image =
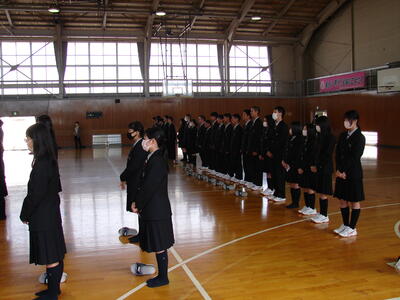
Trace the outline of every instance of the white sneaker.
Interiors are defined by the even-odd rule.
[[[286,198],[276,197],[277,196],[272,196],[271,199],[272,200],[275,202],[285,202],[286,200]]]
[[[39,277],[38,279],[39,283],[43,284],[47,284],[48,282],[48,277],[47,272],[43,272]],[[64,283],[67,279],[68,278],[68,274],[64,272],[63,272],[60,283]]]
[[[347,225],[346,227],[343,223],[339,228],[332,230],[337,234],[338,234],[347,228],[349,227]]]
[[[249,182],[248,181],[245,185],[247,186],[245,187],[252,188],[253,186],[253,184]]]
[[[357,230],[355,229],[353,229],[349,227],[348,227],[339,233],[339,235],[342,237],[349,237],[356,236],[357,234]]]
[[[396,271],[400,272],[400,257],[397,262],[394,267],[395,267]]]
[[[301,214],[305,214],[303,213],[305,212],[309,209],[311,209],[309,207],[305,206],[303,206],[303,208],[297,211]]]
[[[329,217],[319,214],[317,214],[317,215],[311,218],[311,222],[312,221],[317,224],[326,223],[330,222],[329,221]]]
[[[308,216],[317,214],[317,212],[315,208],[313,209],[309,207],[308,206],[304,212],[303,210],[303,215]]]
[[[263,189],[262,194],[263,194],[267,196],[269,195],[273,195],[274,191],[268,188],[264,190]]]

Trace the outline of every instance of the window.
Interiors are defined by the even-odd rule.
[[[85,43],[77,42],[69,42],[68,47],[67,64],[65,76],[66,92],[69,93],[143,93],[143,85],[142,76],[140,70],[138,52],[136,43],[118,43],[106,42],[108,43],[96,42]]]
[[[1,95],[7,95],[46,94],[58,94],[58,73],[55,60],[54,47],[52,42],[0,42],[1,52],[1,59],[0,63],[1,75]]]
[[[233,45],[229,53],[230,75],[230,92],[236,92],[241,93],[245,92],[264,93],[271,93],[271,87],[270,83],[271,78],[269,69],[264,69],[269,65],[268,48],[265,46]]]

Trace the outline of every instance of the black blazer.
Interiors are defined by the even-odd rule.
[[[59,188],[59,172],[57,162],[44,158],[39,158],[34,162],[28,184],[28,188],[27,195],[24,200],[20,215],[21,222],[29,222],[29,231],[45,231],[60,227],[62,226],[60,207],[60,199],[58,194]]]
[[[139,211],[140,217],[144,220],[162,220],[170,218],[172,214],[168,193],[168,165],[160,150],[158,150],[153,153],[144,166],[138,191],[137,196],[136,206]]]
[[[326,174],[333,172],[333,153],[335,148],[336,140],[334,136],[331,133],[323,135],[319,134],[318,133],[316,143],[316,151],[315,160],[313,165],[317,167],[319,172]]]
[[[215,121],[213,125],[212,123],[210,136],[210,149],[215,150],[219,150],[216,147],[216,137],[218,133],[219,125],[217,121]]]
[[[196,142],[196,146],[199,151],[201,151],[203,149],[203,145],[205,136],[206,129],[204,125],[204,124],[200,126],[199,127],[197,131]]]
[[[196,145],[197,129],[196,127],[189,128],[189,126],[187,131],[185,131],[185,144],[188,154],[194,154],[198,152]]]
[[[248,140],[249,134],[252,126],[252,122],[251,120],[246,123],[248,124],[244,124],[243,130],[242,141],[242,153],[245,154],[247,153],[248,149]]]
[[[301,150],[301,158],[300,156],[301,163],[300,168],[304,169],[305,170],[311,166],[314,165],[315,155],[317,150],[316,137],[314,136],[308,136],[305,138],[305,142]]]
[[[248,151],[251,155],[252,153],[253,152],[257,152],[259,155],[261,152],[260,143],[262,135],[263,130],[263,126],[261,118],[257,118],[256,120],[252,122],[252,124],[248,137]]]
[[[125,170],[121,173],[120,178],[121,181],[125,181],[127,184],[127,196],[126,211],[132,211],[131,208],[132,203],[136,201],[136,195],[144,163],[145,160],[148,154],[142,147],[142,139],[140,139],[134,147],[132,147],[129,153]]]
[[[223,127],[224,128],[223,139],[222,138],[221,152],[225,153],[229,153],[231,148],[231,141],[233,126],[230,124],[229,123],[226,127],[225,123]]]
[[[261,143],[260,148],[261,148],[261,152],[260,154],[264,156],[266,155],[267,151],[270,151],[272,141],[274,137],[275,133],[274,131],[275,129],[271,127],[263,127],[263,131],[261,139]]]
[[[233,128],[231,137],[230,146],[230,151],[229,149],[230,154],[235,155],[240,155],[242,146],[242,142],[243,128],[242,128],[239,123],[237,126]]]
[[[277,161],[281,161],[283,158],[283,156],[286,151],[287,146],[289,137],[289,130],[287,125],[282,119],[275,127],[273,139],[272,141],[270,150],[273,155],[273,160]]]
[[[301,153],[302,149],[304,146],[304,137],[300,135],[301,136],[295,136],[293,137],[289,140],[287,150],[284,157],[284,161],[293,169],[296,170],[302,166],[301,159]]]
[[[185,148],[184,139],[185,126],[184,124],[179,128],[177,137],[178,139],[178,146],[181,148]]]
[[[212,148],[211,142],[212,138],[212,128],[210,127],[205,130],[204,138],[203,142],[202,149],[206,151],[210,151]]]
[[[223,152],[223,144],[224,130],[225,128],[223,124],[220,124],[215,133],[214,138],[214,142],[215,150],[218,152]]]
[[[361,163],[361,157],[363,154],[365,146],[365,138],[358,127],[357,130],[347,139],[347,131],[342,133],[339,138],[336,150],[336,169],[341,173],[345,172],[347,178],[352,179],[358,179],[363,178],[363,171]]]

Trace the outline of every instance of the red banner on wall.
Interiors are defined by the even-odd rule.
[[[365,72],[357,72],[348,74],[329,77],[320,79],[320,92],[330,92],[344,90],[360,88],[364,88],[366,85],[366,81]]]

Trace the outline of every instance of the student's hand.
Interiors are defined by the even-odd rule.
[[[345,181],[347,177],[347,176],[345,172],[342,173],[342,177]]]
[[[138,208],[137,210],[136,205],[134,201],[131,205],[132,212],[134,213],[138,213]]]
[[[269,158],[273,158],[273,154],[269,151],[268,150],[267,155]]]
[[[342,173],[338,171],[336,171],[335,176],[339,178],[342,178]]]
[[[300,175],[304,173],[304,170],[300,168],[298,170],[298,174],[300,174]]]
[[[310,168],[311,172],[316,173],[317,173],[317,167],[315,166],[311,166]]]
[[[125,190],[126,186],[126,181],[122,181],[121,180],[120,185],[121,190]]]

